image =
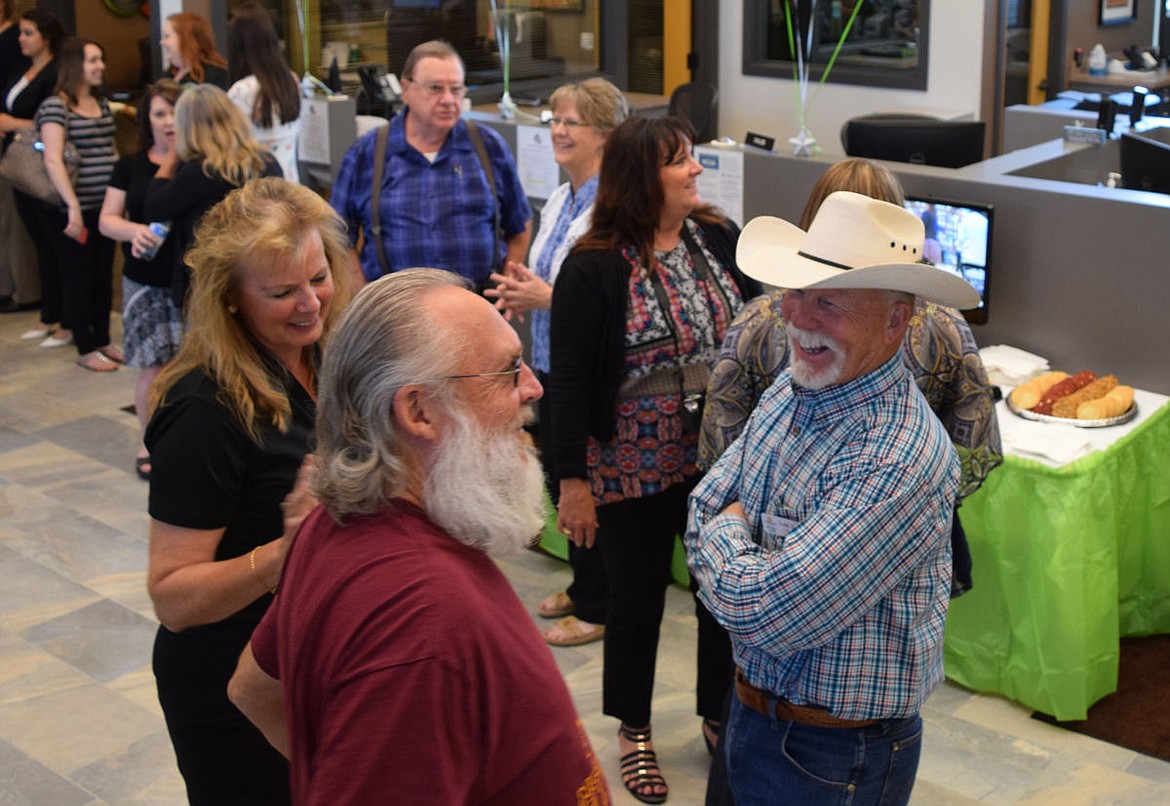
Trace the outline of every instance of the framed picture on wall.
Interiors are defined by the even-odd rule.
[[[1128,24],[1136,18],[1137,8],[1137,0],[1099,0],[1099,25],[1104,26]]]

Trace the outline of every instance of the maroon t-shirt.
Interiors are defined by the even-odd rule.
[[[450,538],[413,506],[398,501],[391,510],[338,525],[319,508],[304,523],[286,561],[278,596],[251,640],[259,668],[282,681],[290,742],[294,804],[363,804],[393,801],[416,804],[608,804],[606,782],[551,653],[504,576],[489,557]]]

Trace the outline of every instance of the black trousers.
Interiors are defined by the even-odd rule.
[[[239,617],[174,634],[162,626],[157,630],[152,659],[160,703],[191,806],[287,806],[291,801],[288,764],[283,756],[270,745],[261,732],[228,700],[226,689],[240,653],[249,639],[256,620]]]
[[[55,253],[51,245],[53,234],[49,230],[46,212],[49,208],[37,199],[14,189],[13,194],[17,211],[34,245],[41,286],[41,308],[40,321],[44,324],[59,324],[66,329],[71,329],[71,324],[63,312],[61,278]]]
[[[598,538],[609,581],[609,603],[604,641],[603,712],[637,728],[650,722],[656,659],[666,588],[671,581],[671,560],[676,536],[686,528],[687,497],[697,482],[697,477],[654,495],[598,507]],[[705,718],[719,719],[733,670],[729,637],[696,599],[695,610],[698,621],[697,674],[697,712]]]
[[[573,580],[566,590],[567,594],[574,604],[574,615],[580,620],[594,624],[606,624],[608,593],[608,579],[601,550],[596,544],[593,548],[578,547],[570,541],[568,547],[568,560],[573,572]]]
[[[84,211],[82,217],[89,234],[86,243],[82,244],[63,233],[67,219],[64,212],[45,208],[46,227],[52,234],[50,242],[55,256],[61,281],[63,304],[63,321],[68,322],[79,354],[84,355],[111,343],[109,324],[113,297],[112,270],[115,243],[98,232],[99,209]]]

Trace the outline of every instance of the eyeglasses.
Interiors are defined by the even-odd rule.
[[[431,97],[436,98],[440,97],[449,91],[454,98],[459,99],[465,95],[467,88],[465,85],[458,84],[448,85],[437,83],[422,83],[416,82],[411,79],[406,80],[419,86]]]
[[[498,378],[510,376],[513,383],[513,388],[518,388],[519,376],[522,372],[524,368],[524,364],[522,360],[518,360],[513,368],[503,371],[466,374],[458,374],[425,378],[415,382],[417,384],[456,379],[481,378]]]
[[[568,129],[572,130],[581,127],[589,127],[591,124],[578,120],[553,116],[548,119],[548,123],[550,128],[558,125],[562,125]]]

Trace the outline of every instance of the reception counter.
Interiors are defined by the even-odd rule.
[[[1044,428],[1069,428],[1020,420],[1000,402],[998,412],[1005,442],[1005,461],[960,508],[974,563],[974,588],[950,605],[945,644],[946,676],[974,690],[997,692],[1060,720],[1083,720],[1090,705],[1116,689],[1120,637],[1170,632],[1170,426],[1170,407],[1165,396],[1138,392],[1139,418],[1127,425],[1095,430],[1084,435],[1099,450],[1062,465],[1036,452],[1029,458],[1021,451],[1042,441]]]

